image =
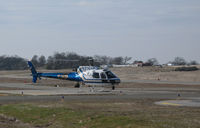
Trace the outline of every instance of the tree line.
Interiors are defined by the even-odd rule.
[[[0,56],[0,70],[23,70],[27,69],[27,60],[18,56],[8,56],[2,55],[4,56]]]
[[[75,68],[79,66],[85,66],[92,65],[96,66],[105,65],[110,65],[117,64],[115,65],[127,64],[131,59],[131,57],[112,57],[96,55],[94,56],[83,56],[76,54],[78,53],[70,52],[57,52],[52,55],[47,57],[47,59],[44,55],[38,56],[39,55],[34,55],[31,60],[31,61],[34,65],[36,68],[51,69],[60,69]],[[10,56],[2,55],[4,56],[0,56],[0,70],[23,70],[28,69],[27,63],[28,59],[17,56]]]
[[[188,65],[199,65],[199,63],[197,61],[193,60],[189,62],[188,62],[182,57],[174,57],[176,58],[172,61],[170,61],[166,64],[170,64],[175,66]],[[160,65],[157,59],[155,58],[151,58],[149,59],[145,62],[136,60],[133,62],[133,64],[142,63],[146,66],[153,66]]]
[[[60,52],[56,52],[54,55],[50,56],[46,59],[44,56],[40,56],[34,55],[31,61],[37,67],[42,67],[48,69],[62,69],[71,68],[75,68],[79,66],[85,66],[92,65],[96,66],[105,65],[111,65],[115,64],[118,65],[127,64],[131,59],[131,57],[112,57],[96,55],[92,57],[93,56],[83,56],[76,54],[78,53],[70,52],[64,52],[58,53]]]
[[[120,57],[122,56],[116,57],[112,57],[99,55],[91,56],[83,56],[73,52],[57,52],[52,55],[47,57],[40,55],[42,56],[34,55],[31,60],[33,64],[34,64],[36,68],[51,69],[60,69],[75,68],[79,66],[83,66],[92,65],[96,66],[105,65],[123,65],[130,64],[130,62],[132,58],[130,57]],[[4,56],[0,56],[0,70],[23,70],[28,69],[27,62],[29,60],[18,56],[10,56],[2,55]],[[174,65],[197,65],[198,63],[197,61],[193,61],[187,62],[184,58],[180,57],[176,57],[174,60],[169,62],[170,63]],[[147,64],[154,65],[158,65],[159,63],[157,59],[155,58],[150,58],[152,59],[148,59],[145,63]],[[132,63],[143,62],[141,61],[135,61]]]

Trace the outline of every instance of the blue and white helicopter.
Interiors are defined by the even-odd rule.
[[[37,82],[38,78],[41,79],[41,77],[52,78],[66,80],[75,81],[78,83],[74,86],[77,88],[78,88],[82,85],[92,85],[107,86],[111,86],[113,91],[115,89],[115,85],[117,85],[120,83],[120,79],[113,73],[109,70],[108,69],[104,69],[94,66],[79,66],[74,72],[66,73],[41,73],[37,72],[34,66],[31,61],[28,61],[28,64],[32,73],[32,78],[33,76],[32,82],[35,83]]]

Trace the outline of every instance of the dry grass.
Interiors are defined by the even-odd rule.
[[[1,110],[0,112],[16,118],[35,127],[47,127],[51,128],[56,127],[60,128],[64,127],[87,128],[103,128],[101,127],[110,128],[118,128],[116,127],[125,128],[186,128],[190,127],[194,128],[198,128],[200,124],[200,111],[198,108],[178,107],[162,106],[158,106],[154,104],[154,100],[150,99],[142,99],[138,100],[120,101],[107,102],[109,101],[88,101],[80,102],[82,101],[61,102],[35,103],[13,104],[0,106]]]
[[[180,72],[173,71],[175,67],[162,67],[164,68],[156,67],[126,67],[124,68],[113,68],[111,69],[114,73],[118,75],[119,77],[120,78],[125,81],[128,80],[156,80],[159,78],[160,80],[167,81],[172,81],[189,82],[200,82],[200,70],[196,71]]]

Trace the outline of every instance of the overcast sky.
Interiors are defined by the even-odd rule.
[[[81,55],[91,55],[124,56],[129,56],[133,57],[133,60],[146,60],[153,57],[157,58],[161,64],[174,59],[177,56],[184,57],[187,61],[196,60],[200,63],[200,0],[0,0],[0,55],[18,55],[29,59],[35,54],[48,56],[57,51],[60,52],[64,52],[68,51],[75,52]]]

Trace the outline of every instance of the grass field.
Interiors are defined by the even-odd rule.
[[[62,128],[190,128],[199,128],[200,124],[200,109],[198,108],[177,107],[161,106],[154,105],[152,100],[135,100],[134,101],[124,102],[88,102],[72,102],[68,103],[64,102],[52,103],[37,103],[9,104],[0,106],[0,113],[9,117],[13,117],[19,120],[24,123],[24,127],[35,127]],[[15,123],[9,127],[18,127]]]

